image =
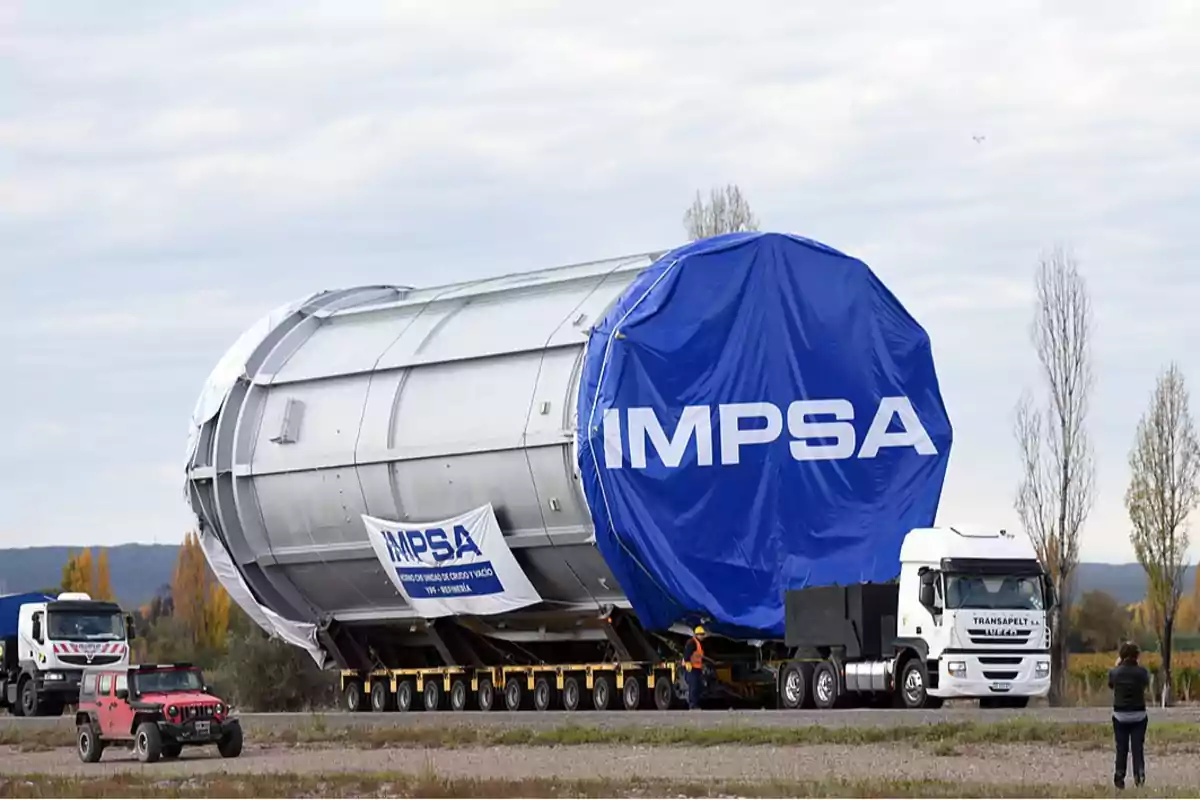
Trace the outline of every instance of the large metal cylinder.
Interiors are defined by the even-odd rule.
[[[374,554],[360,515],[397,520],[437,520],[492,502],[508,544],[558,623],[628,605],[594,543],[591,518],[579,487],[574,448],[575,410],[580,366],[590,328],[657,254],[647,254],[434,288],[366,287],[317,294],[279,311],[240,341],[205,389],[189,443],[188,497],[206,535],[219,537],[257,601],[286,619],[307,622],[405,621],[415,618]],[[221,383],[221,373],[238,378]]]

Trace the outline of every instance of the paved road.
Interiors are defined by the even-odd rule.
[[[830,727],[847,726],[883,726],[892,727],[949,722],[987,722],[1021,717],[1061,723],[1107,723],[1111,712],[1106,708],[1038,708],[1023,710],[981,710],[970,706],[927,711],[864,709],[827,711],[739,710],[735,711],[547,712],[418,712],[400,713],[242,714],[241,718],[248,729],[257,730],[294,728],[312,724],[317,717],[328,727],[391,726],[477,726],[520,728],[551,728],[569,724],[603,728],[679,726],[687,725],[707,728],[732,725],[786,727],[817,725]],[[0,729],[72,727],[72,718],[19,718],[0,715]],[[1200,706],[1150,710],[1153,722],[1200,722]]]

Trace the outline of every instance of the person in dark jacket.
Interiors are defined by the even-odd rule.
[[[699,702],[703,686],[704,651],[701,641],[706,637],[706,632],[702,626],[696,626],[692,637],[685,644],[683,666],[684,664],[689,709],[696,710],[700,708]]]
[[[1125,779],[1130,749],[1132,753],[1135,784],[1140,787],[1145,781],[1144,741],[1148,722],[1145,701],[1145,692],[1150,683],[1149,671],[1138,663],[1139,651],[1137,644],[1127,642],[1120,647],[1118,664],[1108,673],[1108,685],[1113,691],[1113,704],[1112,721],[1116,744],[1116,756],[1114,778],[1114,785],[1119,789],[1125,789]]]

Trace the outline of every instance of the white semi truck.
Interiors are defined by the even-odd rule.
[[[116,603],[93,600],[87,593],[65,592],[55,597],[42,594],[19,594],[0,597],[0,707],[17,716],[54,716],[62,713],[63,709],[78,702],[79,681],[85,667],[98,666],[122,667],[129,665],[129,642],[133,635],[132,621]]]
[[[1027,537],[1000,531],[973,531],[950,528],[913,529],[903,540],[899,583],[791,590],[786,597],[786,645],[797,650],[795,658],[783,668],[780,681],[780,704],[790,709],[811,706],[829,708],[849,698],[870,699],[879,695],[893,696],[907,708],[937,707],[946,699],[978,699],[983,706],[1020,707],[1049,692],[1051,673],[1047,612],[1056,602],[1053,589]]]

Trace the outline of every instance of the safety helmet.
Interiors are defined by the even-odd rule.
[[[702,636],[706,634],[705,629],[701,626],[697,625],[694,629],[694,636]]]

